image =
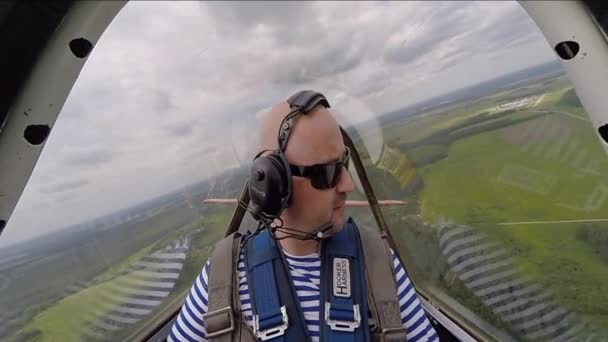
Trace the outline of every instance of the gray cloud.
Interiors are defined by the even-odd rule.
[[[212,17],[216,18],[218,22],[230,23],[230,25],[224,25],[222,29],[239,27],[250,28],[258,24],[262,24],[274,27],[282,28],[288,25],[296,27],[298,24],[315,18],[315,12],[311,2],[287,2],[265,1],[227,1],[225,2],[204,2],[201,4],[208,9]]]
[[[307,44],[316,38],[319,29],[317,23],[318,11],[312,2],[298,1],[281,2],[277,1],[258,1],[228,2],[202,2],[203,6],[209,11],[210,15],[218,25],[216,30],[220,35],[232,38],[237,37],[247,38],[247,33],[262,25],[272,31],[276,41],[280,46],[295,44]],[[293,40],[294,35],[298,37],[298,41]],[[226,25],[220,23],[231,23]]]
[[[414,63],[435,50],[438,46],[456,36],[466,34],[474,29],[473,18],[475,15],[471,8],[473,4],[465,2],[454,2],[452,3],[444,3],[433,9],[431,13],[425,13],[426,18],[416,20],[420,25],[414,27],[404,35],[398,45],[388,48],[385,53],[384,57],[387,62],[407,65]]]
[[[334,77],[341,73],[347,72],[354,69],[361,64],[363,57],[359,52],[360,47],[350,45],[348,41],[341,40],[329,46],[322,46],[313,48],[308,51],[297,51],[300,54],[288,55],[276,66],[272,81],[281,84],[287,83],[292,84],[302,84],[321,77]]]
[[[500,41],[510,36],[513,37],[529,36],[540,37],[538,29],[536,25],[528,15],[522,12],[522,9],[518,6],[511,6],[504,14],[498,17],[496,21],[487,24],[484,26],[490,30],[486,32],[488,41],[496,40]],[[506,26],[510,29],[505,29]]]
[[[102,164],[108,163],[112,161],[114,156],[118,153],[105,150],[91,150],[89,151],[84,151],[75,153],[70,155],[64,159],[65,163],[71,165],[75,167],[86,166],[98,166]]]
[[[538,47],[545,44],[538,30],[516,2],[323,2],[156,2],[133,1],[128,3],[108,28],[91,54],[54,127],[28,185],[1,239],[0,244],[38,233],[40,225],[54,229],[131,205],[189,183],[206,178],[230,165],[249,162],[256,150],[258,123],[256,113],[303,88],[320,89],[346,118],[368,118],[441,93],[554,57],[549,47],[544,53]],[[350,104],[340,102],[344,97],[356,100]],[[34,209],[39,215],[28,215]]]
[[[449,69],[455,66],[460,62],[471,56],[472,52],[469,50],[463,49],[449,54],[443,58],[442,59],[442,63],[439,68],[438,71],[439,72]]]
[[[192,134],[194,130],[193,123],[194,122],[182,122],[184,123],[179,123],[166,128],[170,136],[186,136]]]
[[[88,180],[84,180],[74,180],[57,184],[43,188],[42,192],[46,194],[54,194],[69,191],[75,190],[84,186],[90,183]]]

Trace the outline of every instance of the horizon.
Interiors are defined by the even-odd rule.
[[[0,245],[41,234],[38,229],[50,231],[120,210],[219,173],[229,165],[239,165],[249,160],[256,136],[250,133],[258,124],[258,116],[277,98],[303,88],[317,89],[330,98],[340,124],[346,126],[380,118],[383,114],[520,70],[558,59],[532,20],[517,2],[442,2],[336,3],[322,2],[286,3],[129,2],[107,28],[89,57],[69,96],[0,240]],[[289,13],[306,13],[293,22]],[[318,19],[311,26],[303,17]]]
[[[72,229],[82,229],[81,226],[108,217],[118,215],[119,213],[133,210],[138,207],[157,201],[168,196],[174,196],[181,192],[196,186],[212,186],[208,183],[221,176],[224,173],[244,168],[246,165],[241,165],[226,168],[223,173],[210,175],[207,178],[191,182],[191,183],[177,187],[144,199],[140,201],[118,209],[92,217],[85,218],[85,219],[51,231],[46,234],[33,236],[29,239],[17,240],[9,244],[3,245],[0,237],[0,250],[35,241],[44,239],[59,233],[64,233]],[[516,74],[528,70],[534,69],[551,64],[557,64],[561,66],[560,62],[551,61],[499,75],[492,79],[479,82],[470,86],[442,94],[438,95],[434,98],[440,98],[466,89],[473,88],[482,84],[494,81],[512,74]],[[404,107],[393,111],[383,113],[372,119],[374,121],[380,121],[381,118],[419,106],[423,103],[434,100],[431,98]],[[402,117],[414,117],[429,112],[425,110],[423,111],[410,114]],[[453,103],[443,103],[441,106],[434,108],[430,111],[435,111],[449,105],[453,105]],[[479,100],[484,96],[474,99]]]

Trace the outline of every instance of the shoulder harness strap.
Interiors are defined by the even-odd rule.
[[[359,229],[353,224],[360,237],[360,242],[354,241],[347,245],[363,247],[363,256],[357,256],[358,260],[364,259],[365,271],[358,275],[351,273],[350,279],[366,281],[367,286],[352,285],[350,291],[360,287],[363,296],[367,296],[369,309],[376,322],[374,331],[369,334],[372,342],[386,342],[407,341],[406,330],[402,325],[396,283],[385,279],[395,279],[392,257],[389,246],[378,232],[366,227]],[[238,277],[237,266],[241,237],[233,234],[218,243],[212,255],[209,274],[209,310],[204,319],[210,342],[230,342],[235,341],[252,342],[256,340],[250,330],[243,328],[238,291]],[[271,296],[280,300],[272,310],[278,309],[281,314],[258,318],[260,323],[265,320],[272,326],[282,326],[283,316],[279,304],[286,306],[289,319],[289,334],[265,337],[272,342],[281,340],[280,336],[291,342],[290,335],[300,341],[309,338],[298,302],[293,300],[297,294],[290,279],[289,271],[284,262],[276,262],[282,259],[277,253],[279,249],[275,244],[272,252],[252,258],[258,260],[246,265],[251,299],[255,298],[253,294],[256,280],[265,272],[251,272],[255,265],[272,265],[273,274],[265,279],[276,279],[275,294]],[[344,299],[335,296],[328,302],[323,301],[326,295],[332,295],[333,265],[337,256],[354,255],[352,250],[335,252],[332,259],[324,252],[324,264],[330,265],[330,277],[323,277],[329,280],[322,290],[320,322],[322,331],[325,326],[349,327],[349,322],[356,322],[355,313],[350,303],[335,303],[335,299]],[[359,309],[361,324],[368,327],[365,305]],[[271,243],[272,238],[262,236],[258,243]],[[353,239],[352,228],[346,239]],[[332,247],[325,244],[325,250],[332,250]],[[353,270],[356,263],[348,269]],[[327,267],[321,272],[328,272]],[[327,319],[325,312],[329,309]],[[301,333],[293,335],[297,330]],[[290,293],[294,296],[287,298]],[[338,336],[334,335],[332,341]],[[254,248],[250,250],[261,250]]]
[[[395,273],[393,265],[393,260],[389,245],[380,233],[368,227],[361,227],[360,231],[365,257],[365,263],[367,272],[368,286],[369,306],[376,321],[376,327],[371,335],[373,342],[388,342],[407,341],[407,332],[402,323],[397,288],[395,281]],[[386,281],[389,279],[393,279],[393,281]]]
[[[320,318],[321,341],[350,342],[370,342],[370,331],[368,319],[368,305],[364,255],[361,246],[361,240],[356,226],[350,218],[343,229],[335,235],[323,242],[322,249],[321,311]]]
[[[303,314],[297,296],[285,258],[276,240],[271,237],[267,228],[247,241],[244,247],[245,264],[253,315],[254,334],[260,341],[285,342],[291,342],[310,341],[309,334]]]
[[[203,317],[204,322],[207,333],[208,341],[213,342],[231,342],[235,341],[254,342],[255,340],[249,331],[244,326],[240,312],[240,304],[238,292],[238,274],[237,270],[242,236],[238,233],[233,233],[220,241],[216,244],[211,256],[208,278],[209,282],[208,297],[208,311]]]

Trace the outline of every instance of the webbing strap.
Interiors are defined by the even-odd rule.
[[[365,267],[367,271],[367,275],[369,292],[369,306],[373,316],[376,318],[376,328],[372,335],[372,340],[385,342],[396,341],[407,341],[407,332],[401,321],[400,307],[397,295],[397,289],[395,281],[388,281],[395,278],[393,263],[393,259],[388,245],[379,233],[367,227],[362,227],[359,231],[361,235],[362,244],[365,257]]]
[[[321,324],[321,331],[322,341],[329,341],[348,342],[346,341],[366,342],[370,341],[369,330],[367,296],[363,254],[359,237],[354,221],[350,217],[344,228],[334,236],[323,242],[322,251],[322,269],[323,267],[321,294],[322,301]]]
[[[258,238],[253,240],[251,248],[248,248],[248,256],[246,263],[247,271],[252,275],[248,279],[249,287],[255,291],[250,291],[253,310],[254,331],[258,337],[263,340],[271,340],[277,342],[282,342],[286,340],[284,334],[287,328],[288,321],[285,307],[281,306],[277,287],[273,261],[279,257],[278,253],[273,247],[270,239]]]
[[[208,312],[202,316],[209,342],[231,342],[235,331],[240,331],[241,318],[237,310],[233,310],[234,307],[238,308],[238,304],[235,306],[233,290],[232,286],[234,273],[229,270],[236,270],[236,266],[234,262],[233,254],[238,251],[239,238],[232,234],[217,243],[210,259],[209,271],[208,278],[209,282],[208,295]]]
[[[276,342],[283,341],[307,341],[308,335],[304,319],[296,299],[297,294],[294,288],[276,241],[270,237],[269,233],[266,229],[248,241],[245,247],[245,261],[254,322],[254,331],[260,340]]]

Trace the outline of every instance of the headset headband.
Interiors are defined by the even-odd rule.
[[[280,127],[278,137],[278,144],[280,152],[284,152],[287,146],[288,141],[294,126],[294,121],[299,113],[306,114],[314,109],[317,105],[321,104],[326,108],[330,108],[330,105],[325,96],[318,92],[310,90],[303,90],[291,96],[287,101],[290,106],[291,110],[282,121]]]

